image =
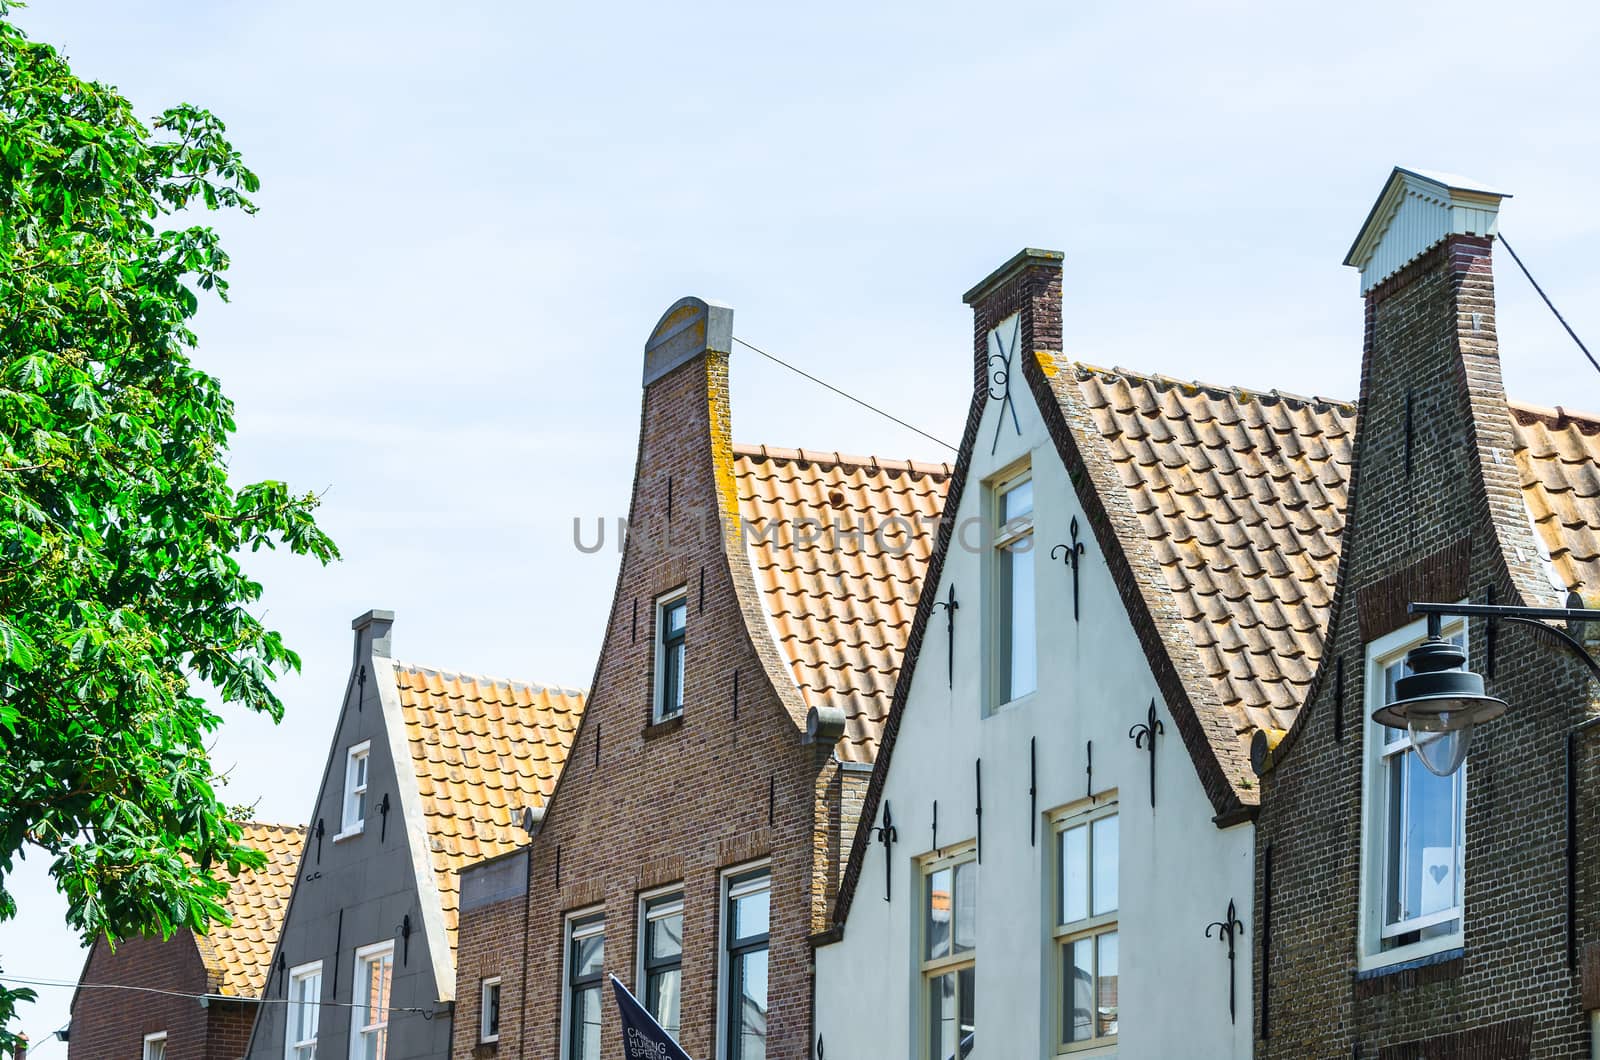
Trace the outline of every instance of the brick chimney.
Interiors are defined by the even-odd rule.
[[[1012,373],[1021,373],[1021,362],[1016,356],[1033,356],[1053,362],[1062,352],[1062,251],[1024,248],[965,294],[962,300],[973,309],[974,337],[974,391],[1005,389],[997,383],[995,372],[1005,370],[1004,363],[1010,354]],[[1015,327],[996,336],[992,332],[1014,314],[1018,317]],[[1020,374],[1016,374],[1013,381],[1020,382]]]
[[[1489,587],[1474,547],[1498,548],[1510,583],[1501,585],[1500,603],[1519,595],[1532,604],[1550,592],[1542,577],[1517,478],[1512,431],[1501,374],[1495,319],[1492,249],[1503,192],[1462,176],[1395,168],[1344,261],[1359,270],[1365,305],[1365,330],[1355,476],[1345,549],[1355,549],[1344,569],[1343,591],[1360,591],[1362,634],[1368,640],[1406,623],[1405,597],[1439,599],[1481,596]]]

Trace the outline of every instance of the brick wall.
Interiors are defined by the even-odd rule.
[[[1405,624],[1408,599],[1517,601],[1532,574],[1532,547],[1519,548],[1526,523],[1512,472],[1510,431],[1496,348],[1490,241],[1457,235],[1369,292],[1352,500],[1329,644],[1313,697],[1264,781],[1257,833],[1256,984],[1271,983],[1257,1003],[1259,1057],[1501,1058],[1586,1056],[1587,1033],[1575,982],[1565,963],[1563,736],[1584,712],[1589,697],[1579,666],[1523,628],[1499,624],[1489,690],[1511,704],[1509,714],[1479,732],[1468,761],[1463,956],[1433,966],[1357,980],[1365,663],[1364,644]],[[1468,646],[1473,668],[1489,677],[1486,624],[1473,622]]]
[[[206,1008],[191,997],[173,997],[143,991],[80,989],[72,1009],[68,1060],[116,1060],[142,1057],[144,1036],[163,1031],[167,1033],[166,1057],[170,1060],[235,1060],[244,1053],[257,1005],[247,1002],[213,1002]],[[114,951],[102,940],[95,943],[80,982],[90,984],[117,984],[198,995],[208,992],[208,978],[191,934],[182,931],[168,940],[137,938],[118,944]]]
[[[463,915],[458,955],[461,975],[453,1056],[477,1056],[475,976],[503,975],[500,1056],[550,1059],[560,1055],[564,914],[601,904],[606,914],[606,968],[637,990],[639,892],[681,880],[685,904],[681,1043],[696,1058],[715,1055],[721,873],[742,863],[770,856],[772,884],[768,1056],[799,1057],[808,1054],[811,999],[809,933],[823,927],[849,841],[840,804],[858,797],[865,778],[843,776],[828,747],[804,745],[792,703],[768,676],[783,668],[763,624],[752,627],[734,583],[751,577],[740,550],[732,566],[717,497],[733,500],[728,433],[727,356],[714,351],[680,365],[652,383],[645,395],[628,541],[593,689],[579,734],[531,851],[525,1024],[520,1021],[521,910],[511,901]],[[655,599],[680,586],[689,589],[684,710],[682,719],[651,726]],[[624,1055],[613,1006],[604,998],[603,1056],[611,1060]]]

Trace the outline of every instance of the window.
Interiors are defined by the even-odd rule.
[[[353,1008],[351,1014],[351,1060],[385,1060],[387,1047],[387,1027],[393,977],[393,941],[363,946],[357,950],[355,961]]]
[[[363,831],[366,809],[366,796],[368,784],[368,769],[370,740],[349,748],[347,758],[342,826],[340,836],[356,835]]]
[[[642,919],[643,931],[642,960],[643,998],[646,1008],[662,1027],[675,1039],[679,1036],[680,1017],[683,916],[683,897],[681,891],[644,898]]]
[[[1003,705],[1035,692],[1037,681],[1037,656],[1033,503],[1033,484],[1027,470],[1000,480],[993,487],[993,621],[996,634],[996,651],[994,666],[994,704]]]
[[[766,867],[725,877],[726,898],[724,909],[725,964],[723,1009],[726,1034],[725,1060],[762,1060],[766,1057],[770,902],[770,875]]]
[[[501,983],[500,976],[482,979],[480,993],[480,1031],[479,1040],[484,1043],[497,1042],[499,1038]]]
[[[322,965],[320,961],[294,967],[290,972],[288,995],[285,1047],[285,1060],[316,1060],[321,1001]]]
[[[684,678],[687,600],[685,590],[680,590],[657,602],[657,654],[656,697],[653,718],[658,721],[680,716],[684,706]]]
[[[960,1060],[972,1054],[974,1044],[975,958],[977,865],[975,847],[970,847],[926,862],[923,867],[924,877],[920,963],[925,1007],[926,1042],[922,1055],[926,1060]]]
[[[143,1060],[165,1060],[167,1036],[166,1032],[162,1031],[145,1036],[143,1040]]]
[[[1389,728],[1371,720],[1369,714],[1393,698],[1395,681],[1409,673],[1404,654],[1424,638],[1425,623],[1416,623],[1370,644],[1367,651],[1367,703],[1363,857],[1361,966],[1367,968],[1413,959],[1462,944],[1462,885],[1465,838],[1466,765],[1447,778],[1433,775],[1422,764],[1406,731]],[[1441,627],[1444,635],[1466,652],[1466,626],[1458,619]]]
[[[568,920],[566,973],[567,977],[566,1036],[566,1060],[599,1060],[605,938],[604,917],[598,913]]]
[[[1054,931],[1058,988],[1058,1052],[1113,1043],[1118,1033],[1118,940],[1119,822],[1115,802],[1061,817],[1055,824],[1056,874]]]

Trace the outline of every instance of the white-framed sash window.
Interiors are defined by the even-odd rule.
[[[290,971],[289,980],[285,1043],[285,1060],[316,1060],[322,998],[322,961],[317,961],[293,967]]]
[[[994,634],[994,653],[991,676],[993,705],[997,708],[1036,692],[1038,657],[1035,576],[1034,493],[1030,468],[1025,467],[996,479],[990,486],[990,583],[993,589],[988,608]]]
[[[600,1060],[605,954],[605,921],[603,911],[591,911],[567,916],[564,967],[563,1060]]]
[[[479,1042],[484,1043],[499,1042],[501,986],[501,977],[495,976],[481,980],[480,990]]]
[[[641,897],[640,997],[646,1008],[661,1026],[676,1040],[680,1032],[682,976],[684,903],[682,889],[675,888]]]
[[[962,1060],[972,1055],[975,1043],[976,925],[978,871],[975,845],[967,844],[923,861],[919,941],[919,968],[922,987],[923,1041],[919,1055],[925,1060]]]
[[[387,1029],[392,998],[394,942],[390,940],[361,947],[355,953],[353,986],[353,1006],[351,1010],[351,1060],[387,1060]]]
[[[1115,1044],[1119,1028],[1119,919],[1120,829],[1115,800],[1059,816],[1054,820],[1055,872],[1053,931],[1057,985],[1056,1047],[1058,1054]]]
[[[347,752],[341,831],[337,839],[363,832],[367,805],[368,778],[370,754],[370,741],[365,741],[350,747]]]

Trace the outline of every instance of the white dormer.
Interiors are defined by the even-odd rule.
[[[1453,174],[1396,167],[1343,262],[1360,270],[1363,295],[1447,237],[1460,234],[1494,236],[1500,200],[1511,196],[1472,179]]]

